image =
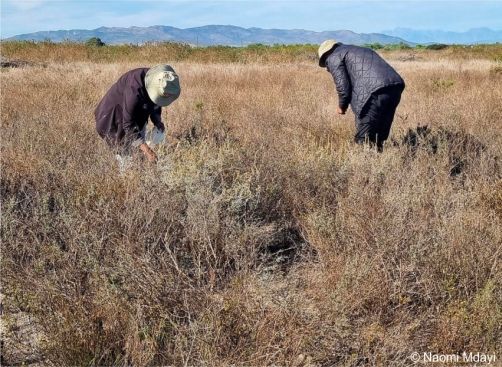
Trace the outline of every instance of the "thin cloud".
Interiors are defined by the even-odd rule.
[[[37,8],[41,6],[48,1],[46,0],[5,0],[5,3],[18,10],[24,11],[31,10]]]

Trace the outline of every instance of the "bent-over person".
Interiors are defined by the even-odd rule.
[[[180,93],[179,77],[170,65],[158,65],[151,68],[139,68],[131,70],[122,75],[110,88],[100,102],[95,110],[96,129],[100,137],[104,139],[115,152],[122,169],[124,161],[128,159],[135,149],[141,150],[150,162],[155,162],[157,158],[156,154],[146,143],[145,139],[147,122],[149,118],[159,132],[165,132],[165,127],[161,118],[161,108],[169,105],[179,97]]]
[[[374,51],[368,48],[342,44],[333,40],[326,40],[320,46],[318,51],[319,59],[319,66],[324,67],[332,74],[335,83],[339,101],[337,112],[344,115],[349,105],[355,114],[356,132],[354,139],[356,143],[361,144],[368,140],[371,145],[376,145],[379,151],[383,151],[383,144],[388,137],[396,109],[400,101],[405,85],[404,81],[398,73],[381,57]]]

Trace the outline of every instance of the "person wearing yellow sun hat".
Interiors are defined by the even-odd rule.
[[[139,68],[131,70],[122,75],[110,88],[100,102],[95,110],[96,129],[100,137],[104,139],[116,152],[119,163],[131,155],[133,148],[139,148],[150,162],[154,162],[158,159],[155,153],[146,142],[146,127],[149,117],[154,125],[154,133],[164,134],[165,128],[161,116],[161,108],[169,105],[179,97],[181,90],[178,75],[170,65],[163,64],[148,68]]]
[[[338,95],[339,103],[337,112],[344,115],[349,105],[355,114],[356,126],[355,142],[359,144],[369,141],[370,145],[376,145],[379,152],[383,150],[383,144],[388,137],[396,109],[401,99],[401,95],[405,87],[405,83],[401,76],[381,57],[374,51],[368,48],[343,44],[334,40],[326,40],[318,47],[319,67],[326,67],[333,77]]]

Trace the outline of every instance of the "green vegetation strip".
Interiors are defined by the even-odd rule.
[[[2,56],[9,59],[18,59],[28,61],[39,61],[70,62],[74,61],[115,62],[119,61],[138,62],[147,60],[151,63],[169,61],[183,61],[229,63],[243,63],[262,62],[266,63],[311,62],[317,60],[317,44],[274,45],[252,44],[245,47],[219,46],[196,47],[186,44],[166,42],[148,43],[141,45],[107,45],[98,38],[92,38],[82,43],[70,42],[55,43],[48,41],[39,42],[29,41],[7,41],[1,42]],[[498,61],[502,60],[502,44],[484,45],[450,45],[438,44],[409,46],[403,43],[395,45],[384,45],[376,43],[364,45],[382,52],[411,52],[426,56],[430,54],[447,58],[469,59],[474,58]]]

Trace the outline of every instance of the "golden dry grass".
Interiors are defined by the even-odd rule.
[[[501,358],[502,293],[501,250],[502,183],[499,161],[502,138],[502,75],[491,60],[437,60],[399,61],[399,57],[388,57],[408,83],[391,132],[395,142],[401,142],[408,130],[428,123],[436,137],[436,154],[426,138],[416,151],[404,144],[389,145],[382,154],[352,145],[353,115],[337,116],[334,86],[330,75],[313,63],[227,64],[171,62],[181,77],[182,97],[162,113],[170,134],[181,138],[157,149],[160,157],[158,167],[137,167],[121,177],[113,157],[94,131],[93,109],[108,87],[126,70],[151,63],[119,63],[68,62],[1,70],[2,168],[2,283],[7,325],[19,311],[32,315],[39,329],[38,355],[48,364],[60,365],[327,366],[408,366],[411,352],[459,353],[465,350],[496,353]],[[22,346],[7,340],[4,357],[14,364]],[[460,174],[450,175],[456,158],[463,161]],[[465,136],[484,148],[478,150],[465,143]]]

